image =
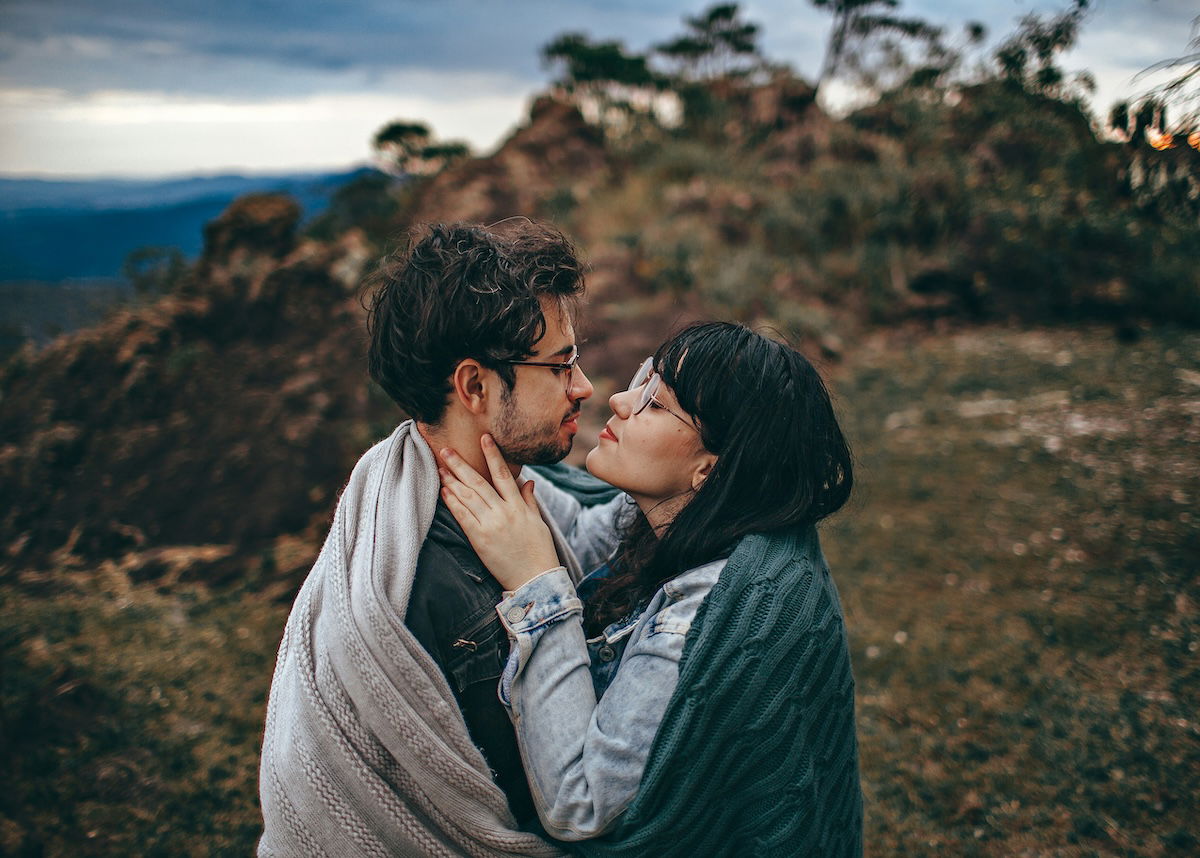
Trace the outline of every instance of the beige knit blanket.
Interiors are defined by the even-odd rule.
[[[435,459],[410,420],[361,457],[339,501],[330,533],[296,600],[285,630],[270,691],[260,773],[260,792],[265,829],[257,850],[260,856],[556,856],[564,853],[536,836],[517,830],[503,794],[491,779],[484,758],[473,744],[442,672],[403,624],[417,558],[435,511],[439,487]],[[555,523],[549,521],[562,557],[573,559]]]

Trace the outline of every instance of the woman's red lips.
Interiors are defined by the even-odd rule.
[[[611,440],[615,442],[617,441],[615,434],[611,431],[610,427],[606,425],[599,435],[599,438]]]

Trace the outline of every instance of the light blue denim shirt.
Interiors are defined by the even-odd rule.
[[[573,496],[545,479],[540,479],[528,469],[521,474],[523,479],[533,477],[535,481],[535,494],[544,516],[552,518],[564,536],[584,573],[602,564],[615,550],[619,541],[619,527],[636,513],[636,506],[626,493],[620,493],[607,503],[586,508]]]
[[[537,576],[509,595],[496,607],[514,645],[498,691],[513,720],[536,809],[549,835],[570,842],[595,837],[608,830],[636,796],[651,745],[678,680],[678,667],[686,634],[702,601],[716,582],[726,560],[717,560],[675,577],[656,592],[641,615],[608,628],[603,636],[586,642],[581,623],[582,604],[564,567]],[[568,535],[582,536],[603,517],[597,514],[591,522]]]

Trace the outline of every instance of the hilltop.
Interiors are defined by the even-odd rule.
[[[925,90],[899,90],[841,121],[821,111],[811,85],[778,68],[765,75],[705,83],[681,125],[670,129],[636,113],[616,122],[585,119],[586,100],[561,89],[535,101],[528,119],[491,157],[463,159],[399,185],[364,175],[337,190],[324,214],[301,230],[299,205],[277,195],[243,197],[206,228],[203,253],[161,297],[121,311],[92,329],[18,355],[2,369],[4,542],[12,562],[22,564],[72,556],[95,559],[179,545],[210,546],[229,563],[255,562],[279,540],[303,537],[309,555],[339,480],[362,449],[400,417],[364,377],[362,285],[377,259],[417,224],[435,221],[491,222],[522,215],[556,222],[578,241],[590,262],[584,355],[603,395],[674,326],[699,317],[726,317],[774,328],[817,359],[833,361],[869,330],[991,321],[1047,323],[1102,320],[1127,337],[1152,320],[1199,321],[1200,285],[1183,252],[1200,242],[1200,231],[1142,203],[1120,183],[1126,149],[1098,139],[1080,105],[995,79],[964,87],[954,102],[932,102]]]

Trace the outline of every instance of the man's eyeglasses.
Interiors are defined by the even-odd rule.
[[[648,357],[640,366],[631,380],[627,390],[633,391],[640,387],[642,388],[639,398],[632,411],[631,416],[638,415],[652,403],[671,414],[692,428],[696,428],[693,421],[679,414],[654,397],[662,383],[662,377],[654,370],[653,357]]]
[[[561,362],[520,361],[516,360],[502,360],[497,362],[515,366],[530,366],[551,368],[555,375],[562,375],[566,389],[570,389],[573,377],[573,371],[579,359],[579,352],[577,347],[568,361]]]

